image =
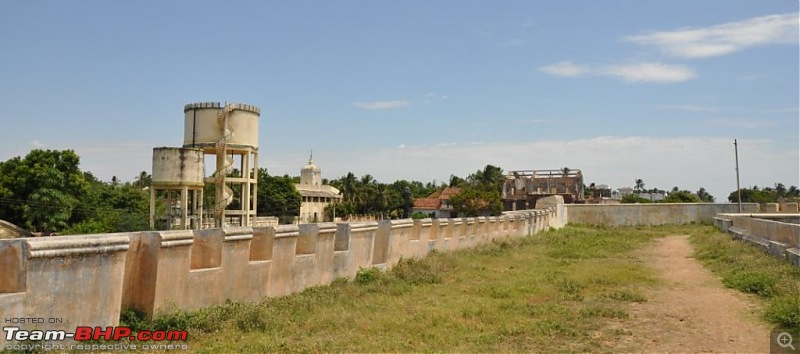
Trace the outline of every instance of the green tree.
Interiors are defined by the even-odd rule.
[[[79,201],[74,211],[70,226],[63,232],[67,234],[82,234],[116,232],[140,231],[149,229],[149,192],[142,189],[131,183],[117,184],[101,182],[92,176],[88,179],[89,189],[85,196]],[[159,204],[158,208],[162,211],[166,209],[166,204]]]
[[[651,199],[641,197],[637,194],[628,194],[624,196],[621,200],[621,203],[652,203]]]
[[[133,183],[134,187],[142,189],[143,188],[150,187],[152,182],[152,176],[145,171],[141,171],[139,175],[138,175]]]
[[[288,175],[280,176],[270,176],[265,168],[260,168],[259,172],[257,198],[257,215],[263,215],[276,216],[280,218],[282,222],[291,222],[295,216],[299,215],[302,198],[296,188],[292,178]]]
[[[479,170],[468,176],[464,183],[460,183],[461,192],[451,197],[449,201],[456,213],[467,216],[476,216],[482,213],[497,214],[502,211],[501,190],[505,178],[501,168],[491,165],[486,165],[483,170]],[[452,176],[451,182],[459,178],[455,176]]]
[[[784,184],[782,183],[776,183],[774,189],[779,199],[785,197],[786,195],[787,190]]]
[[[701,202],[700,198],[687,190],[679,190],[676,186],[662,202],[669,203],[697,203]]]
[[[757,187],[756,185],[751,188],[742,188],[741,191],[742,202],[765,203],[773,203],[778,201],[778,193],[770,188],[766,188],[762,190]],[[734,191],[729,194],[728,199],[731,202],[739,202],[739,193],[736,191]]]
[[[701,201],[703,202],[712,203],[715,201],[715,197],[711,195],[702,187],[700,187],[696,194]]]
[[[636,193],[640,193],[644,191],[644,187],[645,185],[644,181],[640,178],[635,180],[635,185],[634,190]]]
[[[800,197],[800,189],[796,186],[793,185],[788,188],[786,193],[786,197],[792,197],[796,198]]]
[[[480,186],[484,189],[489,190],[496,190],[498,193],[502,191],[502,188],[505,178],[501,168],[491,165],[486,165],[483,170],[479,170],[467,177],[468,184],[475,186]],[[568,167],[564,169],[568,171]]]
[[[88,185],[79,167],[79,156],[72,150],[37,150],[29,152],[24,158],[16,157],[0,163],[0,197],[3,201],[0,205],[0,218],[33,230],[47,233],[61,231],[68,225],[76,205],[87,193]]]
[[[502,211],[502,204],[499,193],[482,189],[474,186],[467,186],[462,188],[460,192],[450,197],[449,203],[453,206],[453,210],[460,215],[469,217],[478,216],[483,212],[495,215]]]
[[[451,174],[450,179],[448,186],[451,187],[461,188],[467,185],[467,181],[462,178],[459,177]]]

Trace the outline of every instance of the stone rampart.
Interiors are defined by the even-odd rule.
[[[135,309],[151,316],[162,311],[193,310],[232,301],[258,301],[263,298],[288,295],[314,286],[328,284],[338,278],[354,278],[360,268],[377,267],[389,270],[403,258],[423,257],[433,250],[444,252],[472,247],[494,240],[525,236],[557,225],[559,205],[547,209],[510,212],[494,217],[413,220],[409,219],[358,223],[328,223],[263,227],[238,227],[219,229],[166,231],[12,239],[0,240],[0,319],[38,319],[30,323],[12,323],[24,329],[59,329],[71,332],[78,326],[109,326],[118,324],[121,309]]]
[[[731,234],[734,238],[753,245],[778,258],[787,260],[796,266],[800,267],[800,223],[800,214],[729,214],[721,213],[714,218],[714,223],[721,231]]]
[[[734,213],[738,211],[738,205],[731,203],[727,204],[717,203],[654,203],[652,204],[624,204],[610,205],[588,204],[569,204],[565,205],[567,220],[571,223],[616,226],[686,224],[694,222],[710,222],[718,213]],[[758,203],[742,203],[743,212],[753,213],[758,211]]]

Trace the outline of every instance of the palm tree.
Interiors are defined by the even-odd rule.
[[[135,179],[132,186],[142,189],[151,185],[152,181],[152,176],[150,175],[145,171],[141,171],[140,173]]]
[[[635,180],[635,190],[638,192],[636,193],[641,193],[644,188],[645,184],[641,178]]]
[[[793,185],[788,188],[787,193],[786,195],[790,197],[796,197],[800,196],[800,191],[797,186],[796,186]]]
[[[343,197],[347,202],[353,203],[355,196],[357,186],[357,180],[355,176],[352,172],[348,172],[346,176],[343,178],[342,189]]]
[[[775,190],[777,194],[778,197],[781,198],[785,196],[787,191],[787,190],[784,184],[780,183],[776,183],[775,186]]]

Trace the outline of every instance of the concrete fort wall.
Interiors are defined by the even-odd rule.
[[[444,252],[472,247],[492,241],[525,236],[552,227],[563,227],[557,206],[546,209],[509,212],[499,216],[470,218],[405,220],[357,223],[326,223],[269,227],[237,227],[220,229],[165,231],[14,239],[0,240],[0,320],[7,321],[3,326],[18,326],[24,329],[54,329],[72,332],[76,326],[109,326],[118,324],[120,309],[133,308],[152,316],[160,311],[176,309],[193,310],[223,303],[227,300],[252,301],[295,293],[314,286],[328,284],[338,278],[354,278],[360,268],[377,267],[389,270],[403,258],[423,257],[433,250]]]
[[[710,222],[718,213],[734,213],[738,211],[738,204],[696,203],[655,203],[653,204],[629,204],[607,205],[583,204],[569,204],[565,205],[567,220],[572,223],[615,226],[638,225],[646,225],[685,224],[695,222]],[[743,212],[753,213],[758,211],[758,203],[742,203]]]
[[[778,258],[787,260],[796,266],[800,267],[800,214],[727,214],[723,213],[714,218],[714,223],[721,231],[731,234],[734,238],[753,245]]]

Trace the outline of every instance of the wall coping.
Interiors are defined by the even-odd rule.
[[[429,218],[425,218],[423,219],[419,219],[413,220],[414,224],[418,224],[424,227],[426,226],[430,226],[433,224],[433,220]]]
[[[194,239],[194,235],[192,230],[176,230],[172,231],[160,231],[154,232],[160,239],[160,248],[168,248],[186,246],[192,246]]]
[[[253,240],[253,228],[249,227],[224,227],[223,230],[224,238],[224,242],[238,241]]]
[[[351,232],[356,232],[373,231],[378,229],[378,223],[376,222],[369,222],[365,223],[347,223],[348,227],[349,227]]]
[[[299,229],[298,225],[280,225],[274,228],[275,234],[275,239],[279,238],[298,237],[299,235]]]
[[[25,239],[28,245],[28,259],[43,258],[50,258],[71,257],[98,254],[105,254],[128,251],[130,242],[130,233],[123,233],[121,234],[104,234],[88,235],[66,236],[57,236]]]
[[[396,219],[392,220],[385,220],[381,222],[390,225],[392,229],[395,229],[411,227],[413,226],[413,219]]]

